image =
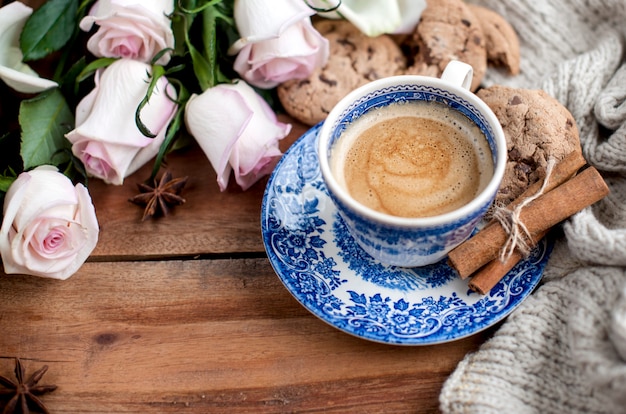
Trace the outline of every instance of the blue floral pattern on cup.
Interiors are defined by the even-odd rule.
[[[520,263],[487,295],[481,296],[468,290],[466,281],[460,280],[444,260],[435,264],[417,268],[405,268],[383,265],[366,254],[349,234],[328,194],[320,174],[316,152],[318,125],[309,131],[288,150],[279,163],[269,180],[263,200],[261,219],[263,239],[269,259],[278,276],[291,294],[306,308],[319,318],[347,333],[376,342],[407,345],[419,345],[439,343],[462,338],[489,327],[504,318],[528,296],[539,282],[551,249],[551,244],[545,242],[533,250],[531,255]]]

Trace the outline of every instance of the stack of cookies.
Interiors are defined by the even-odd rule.
[[[581,152],[577,127],[570,112],[556,100],[543,91],[517,89],[498,85],[480,89],[483,77],[488,67],[508,72],[512,77],[520,72],[520,51],[518,37],[512,26],[499,14],[486,8],[466,3],[462,0],[439,0],[429,2],[412,35],[384,35],[369,38],[348,21],[320,19],[314,23],[318,31],[330,41],[330,56],[328,62],[324,67],[313,72],[308,79],[286,81],[278,87],[278,96],[287,113],[305,125],[314,125],[324,120],[335,104],[349,92],[372,80],[395,75],[410,74],[439,77],[450,60],[459,60],[469,64],[475,69],[471,89],[489,105],[500,121],[507,139],[509,158],[506,173],[496,201],[498,205],[506,205],[516,198],[531,184],[544,178],[549,158],[561,160],[573,151]]]
[[[326,66],[314,71],[308,79],[287,81],[278,87],[278,96],[287,113],[304,124],[313,125],[324,120],[336,103],[349,92],[370,81],[389,76],[405,74],[415,74],[439,77],[450,60],[459,60],[470,64],[475,69],[472,90],[476,91],[479,87],[488,64],[505,68],[513,75],[519,73],[519,45],[516,33],[506,20],[496,13],[483,7],[465,4],[464,0],[440,0],[428,3],[413,34],[404,36],[386,35],[368,37],[348,21],[323,19],[315,22],[316,29],[330,42],[330,56]]]

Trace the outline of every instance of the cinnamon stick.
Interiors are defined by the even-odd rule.
[[[575,175],[578,170],[587,163],[583,156],[581,151],[573,151],[555,165],[550,174],[545,185],[544,192],[550,191]],[[528,198],[536,194],[544,183],[541,181],[537,181],[529,186],[526,190],[505,208],[511,210]],[[450,252],[448,256],[450,265],[455,269],[458,267],[456,263],[461,261],[466,249],[464,245],[467,241]],[[458,265],[461,267],[459,274],[463,280],[464,279],[490,260],[486,260],[475,269],[471,270],[465,270],[462,265]],[[493,242],[489,249],[499,249],[503,246],[496,241]],[[486,226],[498,225],[500,224],[494,221]],[[487,240],[483,242],[490,243],[493,241]]]
[[[574,176],[579,169],[583,167],[586,163],[581,151],[573,151],[556,164],[547,179],[547,183],[545,183],[544,192],[547,192],[555,188]],[[514,252],[511,258],[504,263],[496,260],[485,266],[477,280],[470,282],[470,289],[474,284],[477,289],[490,290],[523,256],[518,252]],[[508,205],[505,207],[509,210],[512,210],[526,199],[536,194],[544,184],[543,181],[537,181],[529,186],[525,191]],[[451,256],[450,262],[453,268],[456,268],[455,263],[459,261],[457,255],[464,254],[461,246],[458,250],[450,252]],[[464,272],[460,276],[464,279],[470,276],[471,272],[460,269]],[[501,245],[494,244],[492,248],[502,248]],[[488,225],[500,225],[494,221]],[[471,265],[472,268],[479,265]]]
[[[609,193],[609,189],[599,173],[595,168],[589,167],[571,179],[540,196],[523,209],[520,214],[520,219],[532,236],[549,229],[563,220],[586,207],[602,199]],[[462,278],[466,278],[484,265],[497,257],[500,250],[509,236],[499,223],[491,223],[475,235],[454,249],[449,254],[449,263],[458,273]]]
[[[497,258],[488,263],[475,273],[468,284],[469,288],[478,293],[484,295],[488,293],[524,256],[522,254],[519,250],[515,250],[504,262]],[[533,247],[547,234],[547,231],[543,231],[533,236],[530,246]]]

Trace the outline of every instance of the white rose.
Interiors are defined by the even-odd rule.
[[[9,274],[25,274],[65,280],[77,271],[95,248],[99,232],[99,228],[91,198],[86,188],[81,184],[73,185],[70,179],[51,166],[41,166],[33,170],[20,174],[6,194],[4,204],[4,215],[0,232],[0,252],[5,272]]]
[[[301,0],[275,0],[271,1],[255,0],[235,0],[234,16],[241,38],[230,49],[230,53],[239,53],[233,65],[236,72],[250,84],[261,88],[270,89],[288,80],[307,78],[315,69],[326,65],[329,53],[329,43],[311,24],[310,17],[314,12]]]
[[[234,84],[220,84],[205,91],[200,95],[192,95],[185,108],[185,122],[188,130],[194,137],[208,158],[217,174],[218,185],[222,191],[227,187],[231,171],[234,171],[236,181],[245,191],[261,177],[271,172],[282,154],[278,146],[278,141],[290,133],[291,125],[278,122],[274,113],[266,102],[245,82],[240,81]]]
[[[159,79],[147,105],[141,111],[141,121],[156,136],[152,138],[144,136],[136,125],[135,114],[137,108],[147,92],[149,83],[148,75],[151,69],[151,65],[130,59],[121,59],[114,62],[101,73],[96,75],[96,84],[94,89],[80,101],[76,109],[76,128],[65,135],[72,144],[72,151],[84,164],[88,174],[101,179],[110,184],[121,185],[124,179],[157,155],[169,125],[176,112],[177,104],[171,100],[176,98],[176,92],[165,76]]]
[[[169,16],[174,10],[174,0],[148,0],[144,1],[130,0],[98,0],[91,9],[89,15],[84,17],[80,23],[80,28],[85,31],[89,31],[95,23],[100,28],[89,38],[87,46],[88,50],[96,56],[101,57],[119,57],[139,60],[146,63],[150,63],[157,53],[164,49],[174,47],[174,37]],[[166,53],[155,63],[164,65],[170,61],[170,53]]]

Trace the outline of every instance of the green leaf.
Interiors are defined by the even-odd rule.
[[[58,156],[63,154],[62,150],[70,145],[64,134],[70,131],[74,124],[74,117],[62,94],[56,88],[32,99],[23,101],[20,106],[19,121],[22,128],[21,144],[21,154],[24,165],[24,171],[40,165],[49,164],[58,166],[67,161],[67,156]]]
[[[80,94],[80,86],[77,79],[87,65],[85,56],[83,56],[76,61],[75,61],[61,79],[60,86],[61,91],[68,101],[69,106],[75,107],[77,102],[86,94]]]
[[[111,64],[117,60],[117,58],[99,58],[86,65],[76,77],[76,82],[77,84],[83,81],[92,75],[93,73],[99,69],[107,67]]]
[[[206,90],[214,86],[214,68],[208,60],[190,43],[188,43],[188,47],[190,55],[192,59],[193,69],[199,84],[202,91]]]
[[[4,176],[0,176],[0,192],[5,193],[7,192],[12,183],[16,180],[16,176],[10,176],[2,175]]]
[[[24,56],[23,60],[27,61],[41,59],[49,54],[62,48],[72,36],[74,29],[77,25],[76,16],[78,5],[78,0],[50,0],[46,2],[30,16],[25,25],[20,36],[20,46]]]

